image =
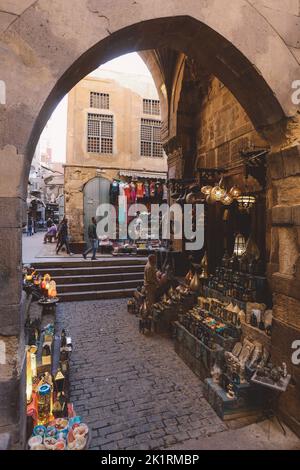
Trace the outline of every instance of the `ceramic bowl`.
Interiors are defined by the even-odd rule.
[[[84,436],[80,436],[78,435],[74,441],[68,443],[68,449],[71,450],[82,450],[85,448],[87,440],[86,439]]]
[[[81,423],[81,424],[77,426],[75,424],[73,427],[73,432],[75,437],[80,436],[86,436],[84,435],[88,434],[89,430],[88,426],[84,423]],[[77,427],[74,427],[75,426]]]
[[[55,426],[48,426],[46,430],[46,437],[51,437],[56,438],[57,432],[57,428],[56,430]]]
[[[64,450],[66,449],[66,445],[65,441],[60,439],[61,440],[58,440],[54,446],[54,449],[52,450]]]
[[[43,440],[42,436],[38,435],[34,435],[28,440],[28,444],[31,450],[32,449],[36,446],[42,444]]]
[[[48,437],[44,438],[44,444],[47,450],[54,450],[55,444],[56,446],[57,440],[55,438],[51,437]]]
[[[36,425],[33,430],[33,434],[36,436],[40,436],[44,437],[44,436],[46,432],[46,427],[42,425]]]

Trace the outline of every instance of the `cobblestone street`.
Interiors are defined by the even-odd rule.
[[[180,359],[174,351],[172,342],[166,338],[143,336],[138,331],[138,319],[127,313],[127,299],[89,302],[67,303],[59,305],[57,318],[60,326],[66,327],[71,336],[74,348],[71,363],[71,400],[74,404],[75,410],[92,429],[91,449],[160,449],[177,444],[184,448],[184,443],[192,439],[208,436],[223,431],[226,427],[203,397],[201,382]]]

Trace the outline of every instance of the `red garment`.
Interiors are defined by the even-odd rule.
[[[131,188],[131,202],[134,203],[136,202],[137,196],[136,191],[136,187],[135,183],[131,182],[130,186]]]
[[[150,185],[150,196],[153,197],[155,196],[156,183],[155,182],[151,182]]]
[[[144,197],[144,184],[142,182],[138,182],[136,185],[137,189],[136,195],[138,196],[136,197],[140,199]]]
[[[130,203],[131,199],[131,187],[128,185],[127,184],[124,188],[124,193],[127,199],[127,203]]]

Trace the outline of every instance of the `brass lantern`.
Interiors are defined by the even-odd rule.
[[[230,189],[229,193],[230,195],[233,199],[236,199],[240,197],[242,193],[241,189],[235,185]]]
[[[211,192],[213,188],[211,187],[213,186],[204,186],[201,188],[201,192],[205,195],[207,196],[210,195]]]
[[[224,205],[228,206],[232,204],[234,199],[233,198],[230,194],[231,193],[225,193],[224,197],[221,200],[221,201]]]
[[[241,234],[240,233],[236,235],[234,247],[234,255],[237,255],[235,256],[240,257],[245,253],[246,249],[246,244],[245,237]]]
[[[248,212],[255,204],[256,203],[256,199],[255,196],[251,195],[243,195],[237,198],[238,206],[240,211],[244,211]]]
[[[220,182],[213,188],[210,194],[211,199],[214,201],[221,201],[224,196],[226,195],[226,191],[222,185],[223,181],[223,178],[221,178]]]

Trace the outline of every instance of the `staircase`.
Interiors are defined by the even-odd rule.
[[[57,290],[58,296],[61,302],[106,299],[126,297],[131,297],[138,286],[143,285],[143,275],[146,258],[135,258],[117,259],[115,258],[92,261],[78,260],[80,261],[47,262],[33,263],[34,266],[41,275],[47,273],[57,282]]]

